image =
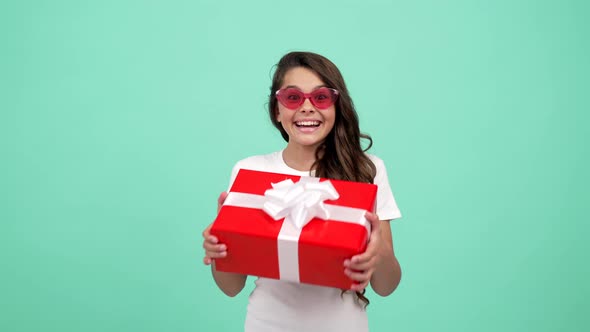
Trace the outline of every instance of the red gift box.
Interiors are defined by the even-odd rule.
[[[219,241],[227,246],[227,256],[215,261],[216,270],[344,289],[349,289],[354,282],[344,274],[344,260],[365,251],[371,226],[364,216],[366,211],[374,211],[377,189],[375,184],[299,176],[240,169],[229,193],[209,232],[218,237]]]

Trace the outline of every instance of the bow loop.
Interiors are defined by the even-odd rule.
[[[339,195],[330,181],[318,182],[319,178],[303,177],[296,184],[290,179],[272,184],[273,189],[268,189],[264,195],[266,200],[262,209],[275,220],[285,218],[285,222],[290,222],[299,229],[303,228],[306,224],[314,218],[329,219],[329,213],[324,204],[325,200],[339,199]]]

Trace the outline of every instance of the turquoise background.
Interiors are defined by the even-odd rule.
[[[280,150],[285,144],[264,113],[272,66],[289,50],[307,50],[321,53],[335,62],[343,73],[359,113],[362,129],[374,138],[373,152],[385,161],[403,218],[392,224],[396,251],[404,272],[398,291],[383,299],[369,291],[371,331],[582,331],[590,329],[589,309],[588,142],[590,56],[588,19],[590,6],[586,1],[244,1],[4,1],[0,6],[1,65],[0,70],[0,331],[240,331],[252,282],[235,299],[224,296],[214,285],[208,268],[202,264],[201,231],[215,218],[217,194],[226,188],[232,166],[241,157]]]

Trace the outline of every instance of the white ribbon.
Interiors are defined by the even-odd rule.
[[[330,214],[324,203],[325,200],[331,200],[338,199],[340,196],[330,181],[319,182],[319,178],[303,177],[296,184],[290,179],[285,180],[276,184],[272,184],[273,189],[267,190],[264,195],[267,199],[263,207],[264,211],[276,220],[285,218],[285,222],[289,222],[299,229],[303,228],[309,221],[316,217],[325,220],[330,218]]]
[[[298,240],[303,227],[314,218],[358,224],[364,226],[370,233],[370,224],[365,217],[366,210],[328,204],[324,204],[325,200],[339,199],[339,195],[329,180],[319,182],[319,178],[303,177],[296,183],[289,179],[272,185],[273,189],[268,189],[263,196],[252,194],[233,192],[229,193],[223,205],[227,205],[250,208],[262,209],[275,220],[284,219],[277,241],[280,280],[299,282]]]

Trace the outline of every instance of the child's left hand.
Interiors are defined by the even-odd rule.
[[[371,224],[371,233],[367,247],[364,253],[351,257],[351,259],[344,262],[345,270],[344,272],[348,277],[357,282],[351,286],[350,290],[355,291],[361,291],[367,287],[378,263],[379,257],[378,253],[381,242],[381,233],[380,226],[381,222],[378,217],[378,216],[372,213],[366,213],[365,217]]]

